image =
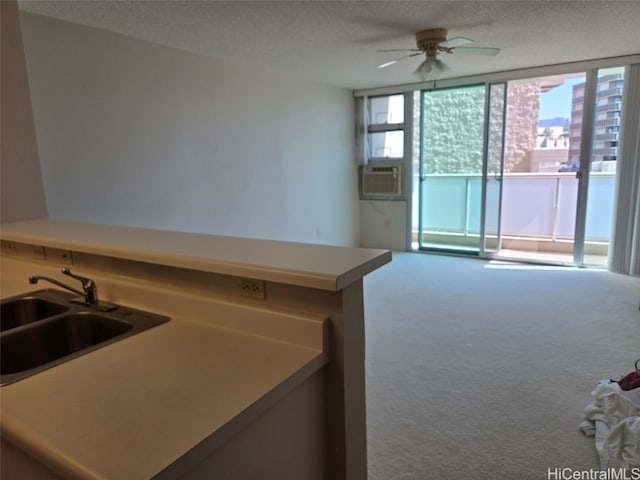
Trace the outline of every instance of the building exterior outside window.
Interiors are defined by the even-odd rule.
[[[598,76],[595,111],[596,115],[594,125],[595,131],[591,169],[594,171],[615,172],[618,152],[618,146],[622,105],[623,73],[616,73]],[[573,86],[573,105],[571,122],[569,160],[571,162],[579,162],[579,153],[581,136],[582,116],[582,100],[584,96],[585,83]]]

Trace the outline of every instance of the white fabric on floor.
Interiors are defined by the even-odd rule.
[[[600,458],[601,468],[627,468],[640,467],[640,406],[632,400],[635,396],[621,390],[617,383],[613,382],[598,385],[592,393],[593,401],[585,409],[585,420],[581,423],[580,427],[587,436],[595,436],[595,446]]]

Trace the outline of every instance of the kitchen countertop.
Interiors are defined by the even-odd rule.
[[[324,319],[308,319],[309,326],[317,331],[318,346],[301,345],[226,329],[208,323],[172,318],[169,322],[1,388],[2,406],[1,424],[3,437],[67,478],[151,478],[221,428],[258,407],[261,400],[275,389],[292,389],[322,367],[329,359],[322,346]]]
[[[218,300],[149,283],[109,278],[111,294],[125,294],[131,300],[144,297],[146,305],[176,305],[177,311],[150,311],[171,316],[171,321],[1,388],[2,414],[0,420],[3,438],[66,478],[152,478],[179,459],[192,458],[188,453],[199,445],[218,446],[329,362],[327,341],[328,319],[321,315],[286,312]],[[212,273],[252,278],[335,292],[339,291],[391,260],[391,251],[309,244],[44,220],[34,220],[1,224],[0,237],[4,241]],[[3,243],[2,282],[3,297],[29,291],[24,281],[36,265],[44,271],[46,263],[28,263],[30,259],[10,254],[11,245]],[[238,330],[228,328],[227,318],[233,318]]]
[[[254,278],[288,284],[334,291],[340,290],[374,270],[391,261],[391,252],[385,250],[298,243],[127,227],[57,221],[42,219],[1,224],[0,236],[3,240],[88,253],[221,274]]]

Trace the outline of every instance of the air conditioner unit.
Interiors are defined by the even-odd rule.
[[[402,195],[402,184],[401,165],[396,164],[394,165],[368,165],[362,167],[362,195],[397,196]]]

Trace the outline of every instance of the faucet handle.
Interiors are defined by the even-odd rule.
[[[97,286],[93,280],[91,279],[74,274],[71,271],[68,267],[62,267],[62,273],[81,282],[87,303],[92,304],[98,304],[98,297]]]
[[[83,285],[83,287],[85,287],[94,283],[91,279],[74,274],[71,272],[70,268],[66,267],[62,267],[62,272],[63,274],[80,281]]]

